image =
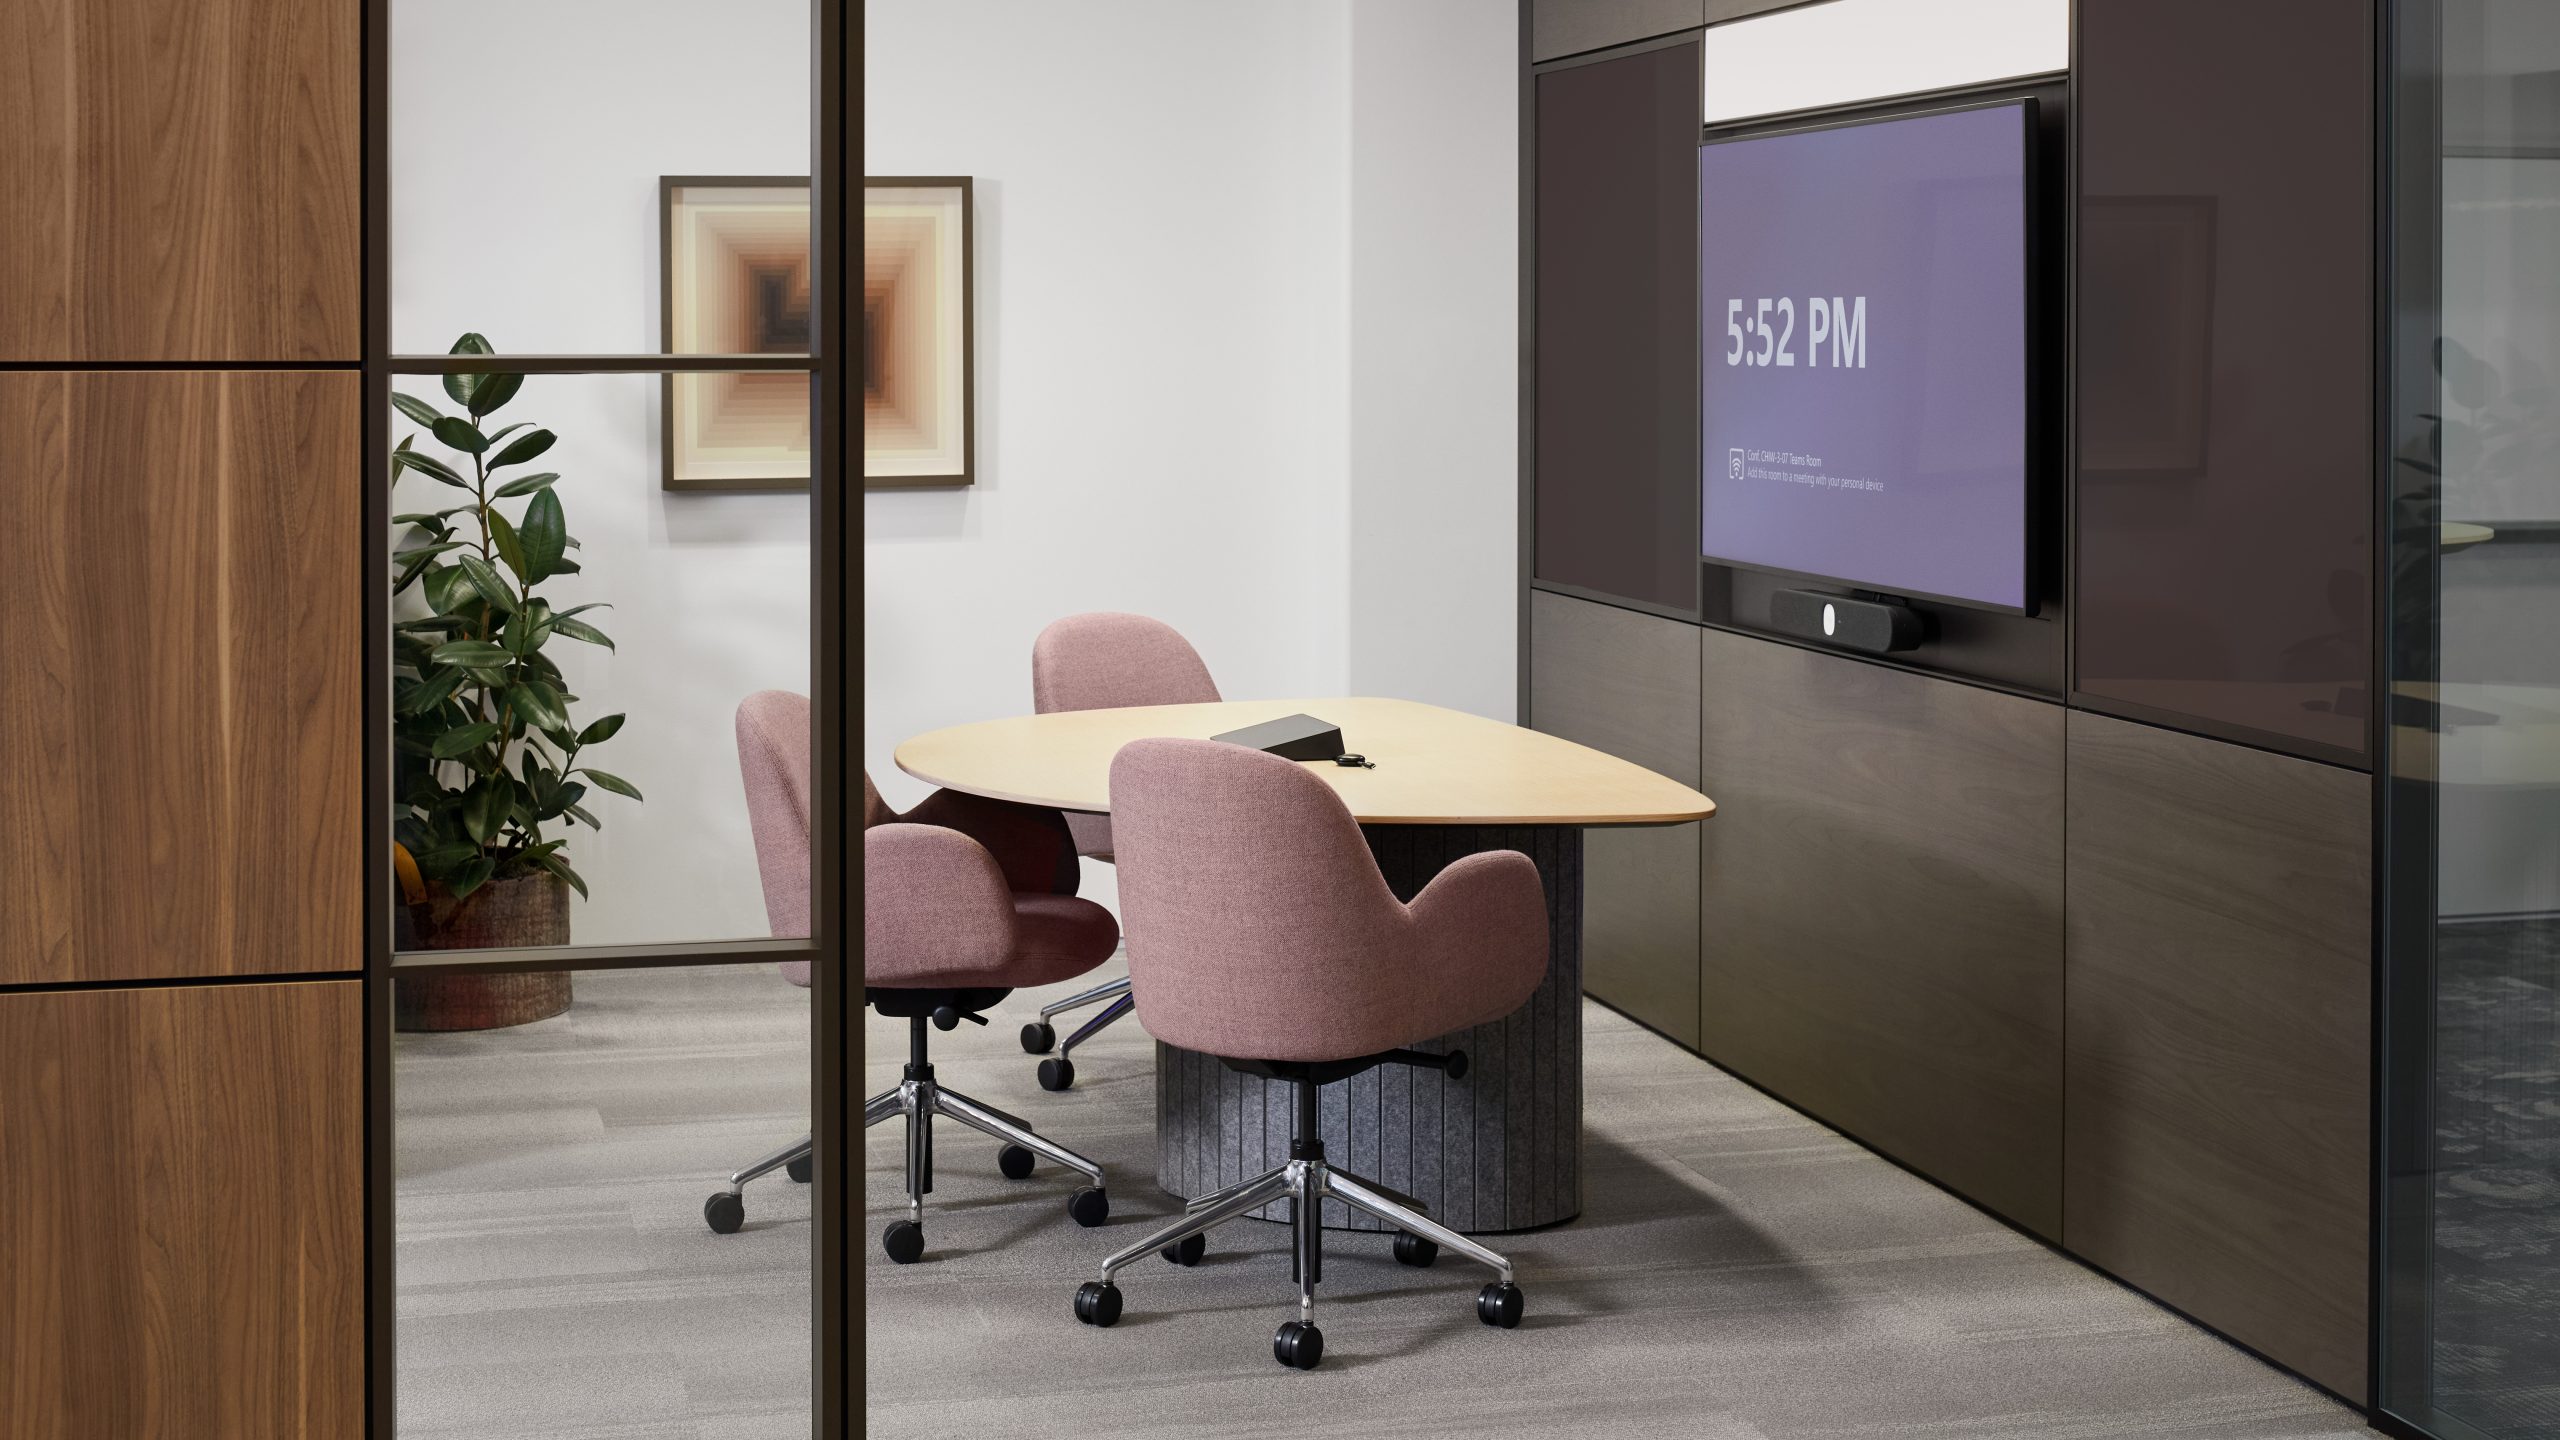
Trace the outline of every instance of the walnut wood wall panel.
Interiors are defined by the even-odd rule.
[[[2069,721],[2069,1060],[2064,1243],[2100,1266],[2350,1398],[2365,1395],[2370,1041],[2369,778],[2365,774],[2083,712]]]
[[[1702,1049],[1711,1059],[2048,1239],[2062,1234],[2064,717],[2060,706],[1722,631],[1702,630],[1702,781],[1720,813],[1702,827]]]
[[[0,361],[354,361],[360,358],[360,0],[14,0],[0,6],[0,262]]]
[[[49,1440],[343,1440],[363,1433],[361,1079],[358,983],[336,981],[0,995],[0,1218],[0,1434]]]
[[[350,372],[21,372],[0,374],[0,526],[15,554],[0,580],[0,866],[12,892],[0,911],[0,984],[357,970],[362,965],[360,823],[362,544],[358,523],[360,377]]]
[[[1698,785],[1699,661],[1696,626],[1545,591],[1531,594],[1530,725],[1629,760],[1687,784]],[[1701,825],[1589,831],[1584,836],[1584,991],[1686,1045],[1697,1046],[1699,1001],[1698,851]]]

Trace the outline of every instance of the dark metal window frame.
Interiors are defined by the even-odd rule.
[[[390,0],[363,0],[363,539],[366,555],[362,794],[387,796],[391,772],[390,397],[394,375],[505,372],[531,375],[798,372],[811,376],[812,936],[806,941],[760,939],[713,943],[394,954],[389,823],[371,799],[364,839],[364,1242],[366,1434],[374,1440],[396,1436],[396,1163],[392,1006],[393,974],[452,974],[812,961],[811,1080],[813,1141],[811,1283],[812,1436],[850,1434],[860,1289],[852,1238],[855,1186],[848,1083],[860,1067],[859,997],[846,963],[858,954],[859,872],[850,820],[859,813],[853,683],[859,672],[858,510],[848,504],[849,408],[849,255],[855,244],[842,184],[860,144],[857,67],[861,0],[811,0],[812,344],[809,355],[611,355],[405,356],[390,352]]]

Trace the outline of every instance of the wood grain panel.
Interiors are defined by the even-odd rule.
[[[1702,828],[1702,1048],[1711,1058],[2040,1235],[2060,1234],[2063,1049],[2063,713],[2059,706],[1710,629],[1702,633],[1702,778],[1716,787],[1722,812]]]
[[[1700,1045],[1700,851],[1702,826],[1714,821],[1671,827],[1586,831],[1583,949],[1585,993],[1693,1050]]]
[[[1696,625],[1543,591],[1531,594],[1530,726],[1633,762],[1697,788],[1700,662]]]
[[[1531,594],[1530,725],[1617,756],[1694,786],[1698,776],[1699,654],[1695,625],[1542,591]],[[1587,993],[1686,1045],[1697,1046],[1699,998],[1698,825],[1590,832],[1585,839],[1584,981]]]
[[[0,586],[0,872],[10,876],[10,902],[0,906],[0,984],[351,970],[361,967],[360,692],[359,377],[351,373],[0,373],[0,528],[14,552]]]
[[[2063,1240],[2073,1251],[2349,1398],[2365,1394],[2370,1040],[2369,777],[2361,773],[2077,712],[2069,718],[2069,1063]]]
[[[361,359],[359,0],[15,0],[0,7],[0,224],[0,359],[50,362]]]
[[[0,1433],[53,1440],[341,1440],[361,1433],[363,1314],[360,1008],[356,981],[0,994],[0,1428]]]

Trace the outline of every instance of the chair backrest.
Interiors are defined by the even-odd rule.
[[[1038,713],[1165,704],[1214,702],[1222,698],[1203,661],[1181,634],[1164,622],[1136,614],[1094,612],[1065,617],[1047,626],[1035,640],[1033,655],[1034,706]]]
[[[748,696],[737,708],[735,725],[741,768],[770,931],[775,937],[807,937],[811,923],[810,822],[811,712],[808,698],[795,693],[768,689]],[[782,971],[794,984],[808,984],[807,962],[783,962]]]
[[[1390,891],[1352,814],[1328,784],[1301,765],[1251,749],[1203,740],[1149,738],[1126,745],[1114,759],[1110,781],[1119,885],[1133,986],[1149,1033],[1171,1045],[1237,1058],[1303,1058],[1365,1054],[1415,1040],[1407,1015],[1413,917]]]
[[[1090,612],[1062,618],[1048,625],[1034,641],[1033,664],[1034,709],[1039,713],[1151,705],[1217,702],[1222,698],[1203,661],[1185,638],[1170,625],[1150,617],[1118,612]],[[1065,817],[1081,854],[1109,857],[1115,849],[1110,817],[1072,813]]]

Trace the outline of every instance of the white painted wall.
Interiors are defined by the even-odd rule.
[[[1410,697],[1511,721],[1517,702],[1518,263],[1518,17],[1512,6],[1475,0],[1366,0],[1351,9],[1350,597],[1349,680],[1352,691]]]
[[[442,352],[464,330],[484,331],[501,350],[654,352],[658,333],[657,180],[663,174],[806,174],[809,164],[807,0],[395,0],[392,17],[393,345]],[[654,377],[534,377],[499,418],[537,420],[561,440],[533,469],[553,469],[585,571],[543,587],[560,604],[603,599],[616,607],[594,616],[619,644],[613,655],[564,641],[552,645],[587,717],[626,711],[628,727],[593,758],[641,787],[647,803],[591,796],[604,831],[574,830],[570,856],[595,893],[572,912],[575,940],[595,944],[762,935],[766,928],[731,727],[736,701],[759,687],[807,689],[810,642],[806,495],[671,495],[659,489],[658,382]],[[457,491],[412,479],[399,493],[401,510],[455,504]],[[434,379],[402,386],[450,410]]]
[[[1184,630],[1230,696],[1396,693],[1509,718],[1515,682],[1517,15],[1473,0],[873,0],[866,8],[866,171],[976,176],[977,485],[967,491],[865,494],[866,765],[893,802],[922,794],[889,760],[896,741],[927,728],[1028,710],[1031,639],[1050,619],[1084,609],[1140,610]],[[657,346],[656,178],[663,173],[806,173],[805,0],[394,0],[394,337],[399,348],[443,350],[462,329],[483,329],[501,348],[648,351]],[[654,379],[535,380],[512,407],[563,436],[552,460],[590,572],[561,586],[563,598],[611,600],[618,656],[564,655],[589,713],[631,712],[605,763],[649,792],[647,804],[615,803],[575,854],[599,895],[576,913],[581,942],[759,933],[763,925],[728,724],[739,695],[807,685],[806,504],[792,496],[668,496],[659,490]],[[455,130],[450,103],[465,93],[475,122]]]

